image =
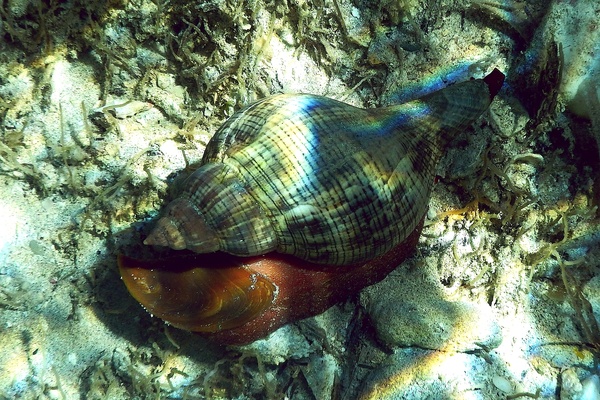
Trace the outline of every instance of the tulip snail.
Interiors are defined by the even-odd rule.
[[[456,84],[408,103],[373,109],[361,109],[326,97],[304,94],[283,94],[265,98],[239,111],[223,124],[208,143],[199,169],[187,178],[184,190],[167,207],[144,243],[179,250],[187,249],[184,255],[155,260],[138,260],[120,254],[118,261],[121,274],[130,293],[150,312],[177,327],[201,333],[224,344],[244,344],[263,337],[284,324],[321,313],[336,303],[345,300],[364,287],[380,281],[409,255],[417,243],[433,185],[437,163],[449,142],[485,111],[503,84],[504,75],[496,69],[484,78]]]

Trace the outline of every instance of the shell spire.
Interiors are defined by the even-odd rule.
[[[427,210],[437,163],[448,142],[474,122],[487,108],[503,84],[504,74],[495,70],[484,78],[459,83],[410,102],[378,109],[361,109],[326,97],[304,94],[286,94],[267,97],[237,112],[217,131],[207,146],[200,168],[188,178],[186,188],[167,210],[147,239],[146,244],[167,245],[175,249],[186,248],[199,253],[222,251],[241,256],[261,255],[271,251],[292,255],[313,263],[333,265],[359,265],[385,253],[404,240],[415,228]]]

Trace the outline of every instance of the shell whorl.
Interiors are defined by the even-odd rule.
[[[159,219],[153,233],[147,240],[154,241],[150,244],[168,246],[176,250],[187,249],[200,253],[205,253],[223,250],[233,254],[246,256],[262,254],[276,249],[275,237],[268,218],[258,202],[247,192],[245,184],[239,180],[240,172],[226,163],[207,163],[193,173],[185,182],[186,189],[172,202],[167,207],[163,217]],[[249,236],[253,240],[246,240]]]
[[[272,96],[259,101],[236,113],[218,130],[207,146],[200,168],[190,177],[183,193],[167,210],[145,243],[209,252],[219,250],[242,256],[259,255],[273,250],[318,263],[336,265],[356,265],[382,254],[404,240],[416,227],[426,211],[437,163],[447,144],[456,134],[468,126],[486,110],[502,83],[503,77],[486,78],[454,85],[411,102],[378,109],[362,109],[325,97],[304,94]]]

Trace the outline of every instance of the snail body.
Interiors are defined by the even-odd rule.
[[[420,235],[422,223],[400,244],[391,250],[359,266],[341,268],[308,262],[293,256],[272,252],[261,256],[239,257],[224,253],[191,254],[184,251],[182,255],[162,259],[140,260],[120,255],[117,260],[123,281],[131,294],[149,313],[166,321],[172,326],[201,334],[211,340],[222,344],[239,345],[250,343],[265,336],[286,324],[322,313],[334,305],[349,298],[365,287],[382,280],[413,252]]]
[[[180,196],[167,206],[164,214],[146,240],[145,244],[167,246],[177,250],[187,249],[200,253],[222,251],[239,256],[261,255],[271,251],[293,255],[309,262],[331,265],[358,265],[384,253],[402,241],[413,231],[427,207],[437,162],[449,140],[472,123],[489,105],[493,96],[489,84],[483,80],[473,80],[452,86],[412,102],[378,109],[361,109],[326,97],[310,95],[278,95],[265,98],[234,114],[215,134],[207,146],[200,168],[189,177]]]
[[[118,262],[122,277],[129,291],[147,310],[180,328],[202,333],[226,344],[242,344],[261,338],[286,323],[318,314],[362,289],[382,279],[408,256],[417,243],[433,184],[436,165],[448,142],[484,112],[503,84],[504,75],[495,69],[488,77],[454,85],[408,103],[378,109],[364,110],[325,97],[309,95],[279,95],[266,98],[236,113],[216,133],[208,144],[200,167],[187,180],[183,192],[171,202],[144,243],[193,251],[172,258],[146,261],[120,256]]]

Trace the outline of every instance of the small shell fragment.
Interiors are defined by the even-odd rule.
[[[138,101],[132,100],[134,101],[129,101],[121,105],[116,106],[113,110],[116,118],[120,119],[124,119],[135,115],[148,110],[153,106],[150,103]]]
[[[95,113],[104,113],[109,112],[113,114],[116,118],[120,119],[124,119],[135,115],[148,110],[153,107],[151,103],[133,100],[121,100],[123,101],[116,100],[113,104],[109,104],[98,108],[92,111]]]
[[[513,162],[523,162],[533,164],[535,165],[542,164],[544,160],[543,156],[539,154],[535,153],[526,153],[517,155],[513,158]]]
[[[496,375],[492,378],[492,382],[496,388],[503,392],[507,394],[509,394],[513,392],[513,386],[509,380],[501,376],[497,375]]]

